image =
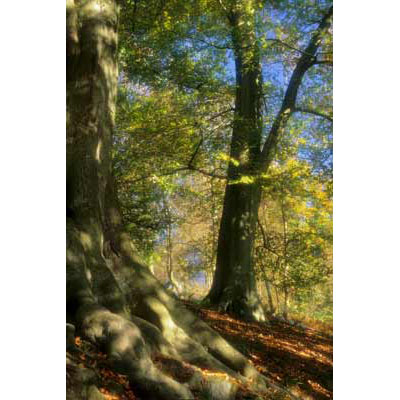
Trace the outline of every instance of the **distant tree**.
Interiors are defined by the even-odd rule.
[[[300,292],[328,281],[331,274],[332,209],[332,200],[328,184],[330,180],[321,175],[314,172],[308,162],[291,159],[285,161],[281,159],[279,164],[272,165],[267,178],[259,213],[255,253],[256,270],[267,285],[272,285],[283,294],[282,314],[287,318],[289,301],[290,297],[294,298]],[[273,303],[269,297],[269,304]]]

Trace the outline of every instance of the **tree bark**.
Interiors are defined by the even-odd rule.
[[[264,283],[267,293],[268,304],[271,315],[275,314],[275,308],[273,302],[271,286],[271,283],[266,274],[264,267],[262,267],[263,276],[264,280]]]
[[[255,276],[251,257],[254,240],[254,233],[260,190],[258,186],[250,184],[236,184],[227,186],[225,195],[223,212],[220,227],[217,254],[217,265],[211,289],[208,297],[211,303],[220,305],[226,310],[234,313],[242,317],[251,319],[264,320],[263,312],[256,288]]]
[[[283,312],[283,318],[286,320],[288,320],[288,308],[289,292],[288,288],[285,284],[283,289],[284,293],[284,297]]]

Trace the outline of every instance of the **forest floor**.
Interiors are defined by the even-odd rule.
[[[185,305],[211,326],[240,351],[251,360],[258,370],[272,382],[285,388],[298,398],[306,400],[324,400],[333,398],[333,343],[330,326],[317,325],[318,329],[303,326],[298,324],[294,325],[279,319],[272,319],[269,324],[244,322],[229,315],[196,305],[185,301]],[[67,399],[77,399],[81,398],[78,393],[84,385],[89,386],[89,390],[86,398],[110,400],[145,400],[135,394],[135,388],[130,387],[126,377],[113,372],[108,368],[107,357],[87,342],[76,336],[75,341],[78,351],[72,353],[67,351]],[[178,381],[184,382],[192,373],[190,366],[185,366],[173,360],[160,356],[153,359],[158,367]],[[236,395],[236,400],[250,398],[246,388],[241,388]]]

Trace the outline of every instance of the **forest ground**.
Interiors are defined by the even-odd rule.
[[[311,327],[309,321],[306,326],[298,324],[293,325],[278,319],[272,319],[269,326],[262,323],[249,323],[236,319],[229,315],[205,308],[190,302],[185,302],[186,306],[212,327],[254,363],[258,370],[273,382],[288,389],[296,398],[315,400],[333,399],[333,343],[331,326],[315,323]],[[116,374],[109,369],[106,356],[88,342],[76,336],[75,341],[78,351],[67,351],[67,399],[80,399],[82,388],[86,387],[86,398],[90,400],[146,400],[139,397],[123,375]],[[184,382],[193,372],[193,366],[180,364],[174,360],[159,356],[154,360],[158,367],[178,381]],[[235,400],[255,399],[243,386],[236,394]],[[202,373],[220,379],[229,379],[223,374],[203,370]],[[275,397],[281,400],[289,397]]]

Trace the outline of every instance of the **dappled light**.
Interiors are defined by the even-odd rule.
[[[332,399],[332,338],[310,328],[293,327],[278,321],[272,321],[268,327],[263,324],[245,322],[225,314],[186,303],[186,306],[193,310],[203,319],[249,357],[254,366],[273,383],[282,384],[288,389],[290,393],[303,399]],[[198,381],[200,385],[207,386],[209,391],[227,390],[236,393],[236,399],[241,399],[252,393],[251,378],[246,382],[213,368],[202,367],[158,353],[152,357],[154,364],[167,375],[181,383]],[[79,368],[95,370],[99,375],[102,383],[99,387],[100,392],[106,395],[108,399],[119,399],[123,400],[144,399],[135,392],[135,386],[130,385],[126,375],[114,372],[109,369],[108,356],[80,337],[75,337],[75,345],[81,352],[73,356],[67,352],[67,357],[72,358]],[[228,388],[224,389],[213,387],[213,382],[225,381]],[[260,397],[269,399],[278,394],[278,390],[271,388],[270,394]],[[68,374],[66,379],[73,379]]]
[[[332,6],[330,1],[266,2],[255,0],[185,2],[180,0],[166,1],[67,0],[67,82],[67,166],[66,214],[67,400],[156,400],[253,400],[332,399],[332,390],[332,72]]]

